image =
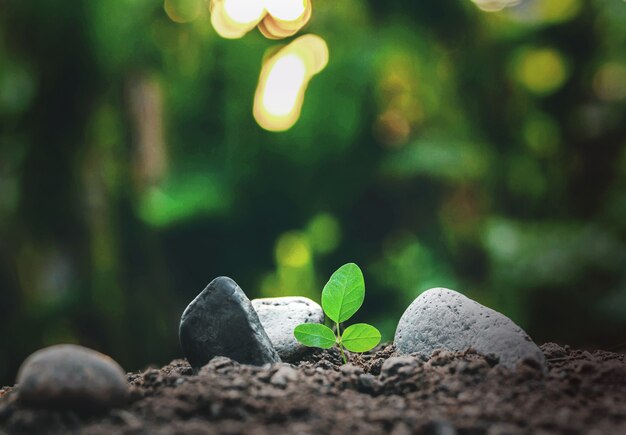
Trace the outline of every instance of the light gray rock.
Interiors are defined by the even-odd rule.
[[[252,300],[252,304],[259,317],[262,325],[269,337],[275,349],[283,361],[295,361],[307,348],[297,341],[293,333],[295,326],[304,323],[324,323],[324,314],[320,305],[305,297],[278,297],[276,298],[264,298]]]
[[[217,356],[227,357],[239,363],[261,366],[270,363],[280,362],[280,358],[274,349],[249,299],[235,281],[227,277],[217,277],[188,305],[182,316],[179,328],[180,343],[184,354],[192,367],[197,370]]]
[[[76,345],[65,344],[53,346],[39,350],[28,357],[21,366],[17,378],[19,402],[29,406],[72,409],[81,408],[97,408],[104,409],[125,405],[129,395],[129,388],[124,371],[113,359],[96,351]]]
[[[546,369],[545,357],[541,351],[525,332],[511,320],[505,316],[470,299],[455,291],[443,288],[433,288],[420,295],[407,309],[400,319],[395,335],[394,344],[400,354],[417,353],[428,357],[437,349],[444,349],[452,351],[461,351],[471,348],[484,355],[491,355],[499,359],[500,364],[512,370],[524,359],[534,360]]]

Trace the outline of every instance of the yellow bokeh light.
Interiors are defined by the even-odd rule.
[[[307,6],[308,0],[265,0],[265,9],[276,19],[284,21],[296,21],[305,14]]]
[[[259,0],[223,0],[223,9],[227,16],[235,23],[246,25],[253,23],[258,23],[263,16],[265,11],[263,2]]]
[[[561,22],[569,20],[578,14],[582,7],[582,0],[561,0],[555,1],[535,0],[536,7],[539,11],[539,14],[544,21],[553,22]]]
[[[282,117],[288,115],[296,104],[296,101],[300,94],[299,90],[301,89],[306,79],[306,67],[302,58],[294,54],[288,54],[278,59],[269,73],[266,82],[264,91],[262,97],[262,102],[263,106],[270,115]]]
[[[262,68],[255,96],[253,113],[256,120],[262,128],[272,131],[283,131],[292,127],[299,118],[306,88],[311,77],[321,71],[326,65],[328,61],[328,48],[323,39],[315,35],[306,35],[297,39],[266,61]]]
[[[279,1],[275,0],[266,0],[266,9],[268,13],[259,25],[259,29],[262,34],[269,39],[282,39],[294,35],[304,27],[310,19],[312,14],[312,3],[308,0],[289,0],[291,7],[281,6],[283,7],[277,7],[271,3],[278,3],[285,4],[284,0]]]
[[[293,232],[288,232],[280,236],[276,244],[275,253],[277,262],[280,266],[299,267],[307,265],[311,260],[311,249],[308,239],[305,234],[295,231]]]
[[[519,53],[514,64],[514,74],[518,81],[526,87],[530,91],[537,94],[549,94],[554,92],[562,86],[568,77],[569,73],[568,68],[564,59],[560,52],[551,48],[536,48],[532,49],[527,49]]]
[[[211,14],[211,23],[218,34],[224,38],[233,39],[240,38],[258,25],[262,34],[270,39],[282,39],[293,35],[303,28],[309,21],[312,13],[312,6],[310,0],[211,0],[210,6]],[[188,2],[201,0],[166,0],[166,2]]]
[[[517,5],[522,1],[520,0],[471,0],[477,7],[483,11],[488,12],[497,12],[502,10],[505,8]]]
[[[263,0],[212,0],[211,5],[211,22],[215,30],[221,37],[229,39],[236,39],[242,37],[251,30],[262,20],[266,13]]]

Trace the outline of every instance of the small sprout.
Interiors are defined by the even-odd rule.
[[[343,347],[352,352],[365,352],[374,348],[381,341],[381,334],[376,328],[368,324],[362,323],[351,325],[341,333],[340,324],[353,316],[361,306],[364,300],[365,292],[365,286],[362,272],[356,264],[348,263],[338,269],[331,277],[322,292],[322,307],[326,315],[336,324],[336,333],[330,328],[322,324],[303,323],[294,328],[294,335],[299,342],[306,346],[327,349],[338,344],[344,363],[348,362]]]
[[[317,347],[325,349],[331,348],[336,342],[336,338],[334,332],[328,327],[322,324],[299,324],[294,330],[294,335],[299,342],[310,347]]]

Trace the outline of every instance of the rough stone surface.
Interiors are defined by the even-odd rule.
[[[129,388],[124,371],[114,360],[105,355],[90,349],[79,346],[66,344],[45,348],[34,353],[25,360],[18,373],[19,398],[21,403],[31,406],[51,408],[109,408],[125,405],[129,395]]]
[[[497,358],[500,364],[512,370],[523,360],[533,360],[545,369],[546,365],[545,358],[541,351],[525,332],[507,317],[470,299],[455,291],[443,288],[434,288],[423,293],[410,305],[400,319],[395,336],[394,344],[401,355],[415,353],[428,357],[437,349],[444,349],[452,351],[461,351],[471,348],[482,354]]]
[[[252,300],[252,304],[257,313],[262,324],[279,356],[286,361],[295,361],[307,348],[298,342],[295,338],[293,331],[296,326],[303,323],[324,323],[324,314],[320,305],[305,297],[278,297],[276,298],[265,298]]]
[[[180,343],[184,354],[193,368],[199,369],[216,356],[224,356],[243,364],[259,365],[280,362],[280,358],[274,349],[251,303],[242,290],[232,279],[225,277],[218,277],[211,282],[186,308],[182,316],[179,331]]]

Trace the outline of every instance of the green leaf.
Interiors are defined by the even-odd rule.
[[[333,346],[336,342],[336,338],[334,332],[329,328],[323,324],[309,323],[297,325],[294,331],[294,335],[299,342],[304,345],[310,347],[317,347],[327,349]]]
[[[381,341],[381,333],[374,327],[368,324],[362,323],[352,325],[345,329],[341,341],[345,348],[353,352],[365,352],[375,347]]]
[[[341,267],[333,274],[324,288],[322,294],[322,306],[324,311],[330,319],[337,323],[343,322],[349,319],[359,309],[363,302],[365,291],[365,287],[363,275],[359,267],[353,263],[348,263]]]

